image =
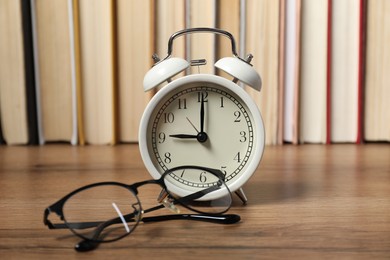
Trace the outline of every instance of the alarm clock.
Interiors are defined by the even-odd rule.
[[[234,38],[228,31],[212,28],[191,28],[177,32],[171,36],[168,42],[168,54],[164,59],[160,60],[154,56],[156,63],[145,75],[143,85],[146,92],[166,81],[170,82],[156,93],[147,105],[141,118],[139,132],[139,146],[142,159],[148,171],[154,178],[158,178],[167,170],[174,167],[186,165],[197,165],[221,170],[225,177],[225,181],[231,192],[236,192],[243,201],[247,200],[242,188],[256,170],[260,162],[264,151],[265,135],[263,121],[258,107],[250,96],[237,82],[239,81],[259,91],[261,87],[261,79],[259,75],[250,64],[251,54],[246,60],[237,56]],[[179,57],[172,57],[173,40],[188,33],[213,33],[229,37],[232,48],[232,57],[224,57],[216,62],[214,66],[234,77],[233,81],[215,74],[192,74],[170,80],[176,75],[190,67],[192,62]],[[211,185],[212,180],[206,172],[192,173],[182,171],[170,173],[169,190],[182,196],[190,193],[197,189]],[[222,195],[215,191],[212,196],[217,197]],[[200,64],[198,59],[195,63]]]

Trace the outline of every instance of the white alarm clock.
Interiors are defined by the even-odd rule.
[[[253,174],[259,165],[264,149],[265,136],[262,118],[257,106],[250,96],[243,88],[236,84],[238,80],[259,91],[261,87],[261,80],[259,75],[250,64],[250,60],[244,60],[237,55],[234,38],[229,32],[212,28],[192,28],[177,32],[170,37],[168,44],[168,55],[162,60],[157,62],[147,73],[144,78],[144,90],[148,91],[156,87],[165,81],[171,81],[156,93],[147,106],[141,119],[139,133],[139,145],[142,159],[149,173],[155,178],[159,178],[163,172],[173,167],[187,165],[195,165],[218,169],[224,173],[226,183],[230,190],[237,193],[242,200],[246,202],[246,197],[241,188]],[[236,78],[232,81],[220,76],[211,74],[194,74],[180,77],[172,81],[170,79],[190,66],[190,62],[178,57],[171,57],[173,40],[182,35],[197,32],[206,33],[213,33],[226,36],[231,40],[233,57],[225,57],[216,62],[215,66]],[[183,172],[172,173],[169,189],[176,194],[183,195],[191,192],[197,187],[206,187],[211,184],[206,172],[187,174]],[[218,191],[213,195],[218,198]]]

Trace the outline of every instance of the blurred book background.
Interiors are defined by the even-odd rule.
[[[144,93],[142,85],[144,75],[153,65],[152,55],[156,53],[162,58],[166,56],[168,39],[174,33],[185,28],[200,27],[216,27],[233,33],[241,58],[253,53],[252,64],[262,77],[263,85],[260,93],[247,89],[260,109],[266,130],[266,145],[317,143],[322,144],[346,143],[390,142],[390,12],[390,1],[384,0],[133,0],[0,0],[0,142],[4,145],[32,145],[61,142],[77,145],[113,144],[137,142],[139,122],[145,107],[154,93]],[[179,38],[175,43],[173,55],[190,59],[207,59],[207,65],[193,68],[185,73],[213,73],[226,77],[230,77],[215,69],[213,65],[219,58],[232,55],[229,39],[211,34],[196,34]]]

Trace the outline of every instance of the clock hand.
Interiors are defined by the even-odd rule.
[[[207,141],[208,137],[208,135],[203,131],[204,125],[203,120],[204,122],[204,103],[203,94],[202,96],[201,115],[201,131],[199,132],[195,126],[190,120],[187,116],[186,118],[198,134],[196,135],[179,134],[175,135],[170,135],[170,137],[180,138],[185,139],[185,138],[189,139],[194,138],[198,140],[198,142],[203,143]]]
[[[172,134],[174,135],[169,135],[170,137],[184,139],[196,139],[199,137],[197,137],[198,135],[181,134]]]
[[[205,117],[204,104],[205,103],[203,91],[201,94],[201,99],[200,116],[200,132],[198,132],[197,139],[200,143],[203,143],[207,141],[208,137],[207,133],[204,130],[204,121]]]
[[[197,133],[199,133],[199,132],[192,122],[190,120],[187,116],[186,118],[188,121],[190,123]]]
[[[202,143],[206,141],[207,141],[208,137],[206,133],[199,132],[197,135],[181,134],[177,134],[169,135],[170,137],[182,139],[197,139],[197,141]]]
[[[200,132],[203,133],[204,133],[204,96],[202,91],[201,100],[200,116]]]

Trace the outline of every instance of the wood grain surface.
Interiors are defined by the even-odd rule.
[[[140,224],[131,235],[117,242],[101,245],[97,250],[86,253],[77,253],[72,247],[80,240],[67,230],[48,230],[43,223],[43,210],[69,192],[85,184],[109,180],[130,183],[151,178],[141,160],[137,145],[99,146],[87,146],[81,147],[52,144],[43,146],[0,146],[0,259],[58,259],[88,257],[99,259],[301,259],[390,259],[390,146],[385,144],[349,145],[331,145],[267,146],[261,163],[255,174],[244,187],[249,202],[244,207],[236,197],[230,213],[240,214],[242,220],[239,224],[225,225],[179,220],[165,222]]]

